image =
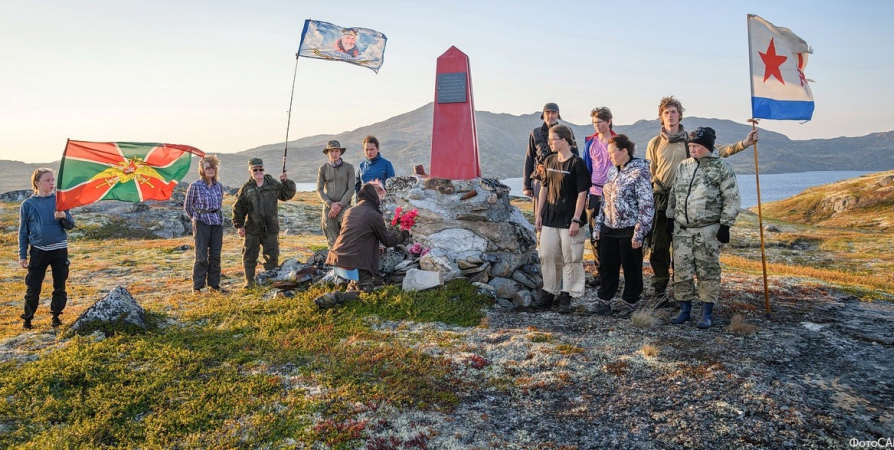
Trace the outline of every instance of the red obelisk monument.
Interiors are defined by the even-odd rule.
[[[431,159],[431,176],[453,180],[467,180],[481,177],[476,124],[468,56],[452,45],[448,50],[437,59],[436,78],[436,89],[434,105]]]

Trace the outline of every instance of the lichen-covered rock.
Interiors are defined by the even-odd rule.
[[[69,329],[69,332],[76,332],[98,322],[103,323],[125,323],[143,328],[147,327],[144,310],[124,287],[117,286],[106,296],[92,305],[79,316]]]

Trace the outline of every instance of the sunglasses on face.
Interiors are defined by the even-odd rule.
[[[256,172],[254,173],[260,172],[264,172],[264,168],[252,168],[252,172]]]

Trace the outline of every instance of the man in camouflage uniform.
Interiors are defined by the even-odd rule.
[[[265,174],[263,162],[261,158],[250,158],[248,165],[250,178],[238,191],[234,205],[232,221],[240,237],[245,238],[242,251],[245,276],[245,284],[242,288],[251,288],[255,283],[255,272],[261,245],[263,246],[264,266],[265,270],[270,270],[278,266],[279,249],[278,244],[279,223],[278,218],[278,201],[287,201],[296,194],[296,184],[287,178],[287,173],[283,172],[277,181],[271,174]]]
[[[740,197],[735,174],[730,164],[720,158],[714,148],[716,136],[713,128],[699,127],[688,136],[688,144],[690,157],[679,164],[668,200],[666,232],[673,237],[674,269],[674,296],[681,306],[680,314],[670,321],[674,324],[681,324],[689,320],[693,301],[697,299],[702,303],[701,318],[697,324],[699,329],[708,329],[711,325],[714,305],[719,298],[721,283],[720,253],[721,245],[729,242],[730,237],[729,230],[735,221],[740,207]],[[693,275],[698,277],[697,293]]]

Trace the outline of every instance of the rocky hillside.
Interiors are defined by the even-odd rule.
[[[763,205],[763,213],[767,216],[785,220],[827,227],[850,228],[884,231],[894,228],[894,171],[886,171],[867,175],[830,184],[814,187],[787,199]]]

